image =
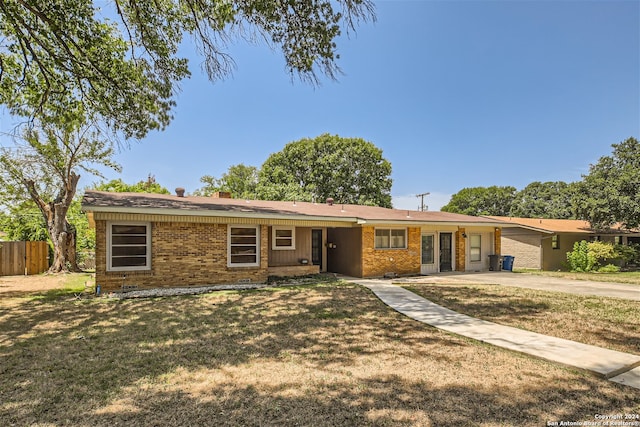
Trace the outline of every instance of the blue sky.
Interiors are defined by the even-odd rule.
[[[290,78],[280,53],[263,45],[233,44],[228,48],[238,67],[226,81],[211,83],[199,69],[200,59],[187,46],[184,53],[192,59],[192,79],[182,82],[172,123],[164,132],[156,132],[118,154],[116,159],[123,167],[123,174],[107,173],[107,179],[120,177],[126,182],[137,182],[151,174],[170,191],[181,185],[189,192],[201,186],[199,178],[206,174],[220,176],[231,165],[241,163],[260,166],[270,154],[281,150],[288,142],[325,133],[364,138],[379,147],[392,165],[394,207],[415,210],[418,205],[417,193],[430,192],[425,202],[432,211],[440,208],[452,194],[467,186],[512,185],[519,189],[534,181],[577,181],[600,156],[611,154],[611,145],[632,136],[640,137],[640,1],[376,1],[377,23],[366,23],[339,41],[340,65],[344,73],[337,82],[325,79],[315,88]],[[97,179],[83,178],[85,186]],[[2,127],[8,128],[6,115]]]

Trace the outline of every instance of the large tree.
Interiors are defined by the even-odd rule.
[[[507,216],[510,214],[511,207],[517,191],[515,187],[509,186],[492,186],[490,187],[478,187],[464,188],[452,196],[448,204],[441,208],[442,211],[477,216],[484,215]]]
[[[321,201],[331,197],[338,203],[358,204],[391,207],[391,163],[382,156],[382,151],[373,144],[360,138],[343,138],[336,135],[324,134],[312,139],[304,139],[287,144],[282,151],[272,154],[261,167],[257,189],[260,199],[281,200]]]
[[[226,173],[222,174],[221,178],[216,178],[210,175],[205,175],[199,179],[204,185],[203,187],[194,191],[194,195],[201,196],[209,196],[215,192],[220,191],[230,192],[234,198],[238,198],[253,199],[257,198],[257,188],[259,172],[257,168],[253,166],[248,166],[241,163],[229,167]]]
[[[179,56],[178,49],[185,36],[191,38],[204,58],[203,67],[212,81],[222,78],[234,68],[233,60],[226,51],[227,45],[240,37],[252,41],[261,40],[282,50],[289,72],[316,83],[319,73],[334,78],[339,72],[336,40],[343,28],[354,28],[361,21],[375,18],[370,0],[317,0],[295,1],[229,0],[173,0],[153,1],[115,0],[111,2],[91,0],[1,0],[0,5],[0,103],[6,106],[11,114],[46,121],[50,117],[57,121],[58,116],[70,109],[94,120],[98,118],[128,137],[142,138],[150,130],[164,128],[171,120],[170,113],[179,81],[190,75],[188,60]]]
[[[574,217],[572,206],[573,188],[574,184],[568,184],[562,181],[552,182],[540,182],[536,181],[529,184],[522,190],[518,192],[513,200],[510,211],[510,216],[530,218],[544,218],[567,219],[573,219]]]
[[[635,228],[640,226],[640,142],[635,138],[631,137],[613,146],[613,155],[601,157],[595,165],[591,165],[589,172],[578,185],[574,197],[574,207],[578,216],[583,219],[590,221],[593,227],[599,229],[606,229],[615,223],[619,223],[628,228]]]
[[[99,175],[96,166],[104,166],[119,170],[119,166],[112,161],[113,143],[105,139],[94,126],[81,126],[76,122],[60,122],[54,125],[42,123],[37,127],[25,129],[21,141],[13,148],[3,148],[0,152],[0,183],[4,204],[17,203],[30,199],[40,212],[53,248],[53,261],[49,272],[74,271],[79,270],[76,257],[76,231],[67,216],[74,200],[81,171]]]

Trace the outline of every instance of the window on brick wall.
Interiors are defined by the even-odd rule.
[[[260,230],[259,226],[230,226],[228,228],[228,266],[233,267],[240,267],[259,266],[260,256]]]
[[[151,227],[150,223],[123,223],[109,222],[107,225],[107,271],[126,271],[147,270],[151,270]]]
[[[406,229],[375,229],[375,249],[406,249]]]

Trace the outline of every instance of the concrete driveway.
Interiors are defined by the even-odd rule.
[[[562,292],[583,295],[591,295],[620,298],[640,301],[640,285],[590,281],[576,280],[502,271],[500,272],[462,273],[446,273],[420,277],[396,280],[399,283],[404,282],[445,283],[469,283],[496,284],[548,291]]]

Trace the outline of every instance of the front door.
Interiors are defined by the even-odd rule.
[[[440,272],[452,271],[452,233],[439,233],[439,256],[440,254],[439,260]]]
[[[312,229],[312,264],[320,266],[320,270],[322,271],[322,250],[323,246],[322,242],[323,238],[323,229]]]

